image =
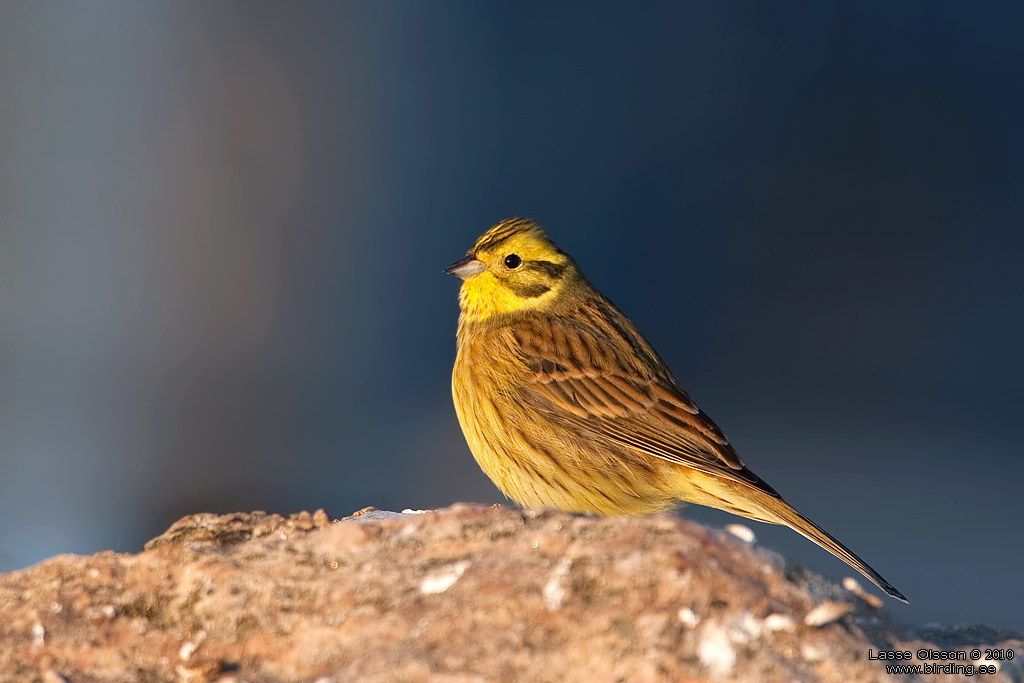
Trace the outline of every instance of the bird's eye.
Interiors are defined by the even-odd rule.
[[[518,268],[522,264],[522,260],[520,256],[516,254],[510,254],[504,258],[504,262],[505,266],[510,269],[514,269]]]

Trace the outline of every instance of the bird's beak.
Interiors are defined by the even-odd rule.
[[[480,273],[486,269],[486,264],[478,260],[473,255],[467,255],[447,267],[444,272],[464,279]]]

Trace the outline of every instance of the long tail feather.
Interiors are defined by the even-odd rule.
[[[910,603],[906,597],[875,570],[830,534],[796,510],[782,499],[765,495],[761,507],[779,523],[789,527],[820,546],[858,571],[889,595],[905,603]]]

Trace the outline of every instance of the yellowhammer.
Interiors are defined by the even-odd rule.
[[[709,506],[763,522],[786,525],[846,562],[896,599],[907,599],[866,563],[783,500],[777,492],[746,467],[719,428],[693,402],[652,347],[617,308],[591,285],[571,258],[552,243],[535,223],[522,219],[503,220],[481,236],[466,255],[445,270],[462,278],[453,394],[456,411],[469,447],[481,468],[507,496],[525,506],[550,506],[570,511],[610,514],[646,513],[672,507],[683,501]]]

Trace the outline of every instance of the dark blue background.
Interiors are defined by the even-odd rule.
[[[132,551],[186,512],[262,509],[284,512],[324,507],[335,517],[367,505],[396,509],[502,499],[470,458],[450,405],[457,281],[440,273],[489,225],[512,214],[534,217],[649,337],[699,403],[722,426],[752,468],[909,594],[912,607],[888,603],[897,620],[984,621],[1024,629],[1021,527],[1024,256],[1024,13],[1017,4],[897,3],[496,4],[470,3],[4,3],[0,8],[0,453],[0,569],[17,569],[59,552]],[[838,579],[850,571],[790,531],[754,524],[762,543]],[[683,513],[718,525],[733,518],[692,508]]]

